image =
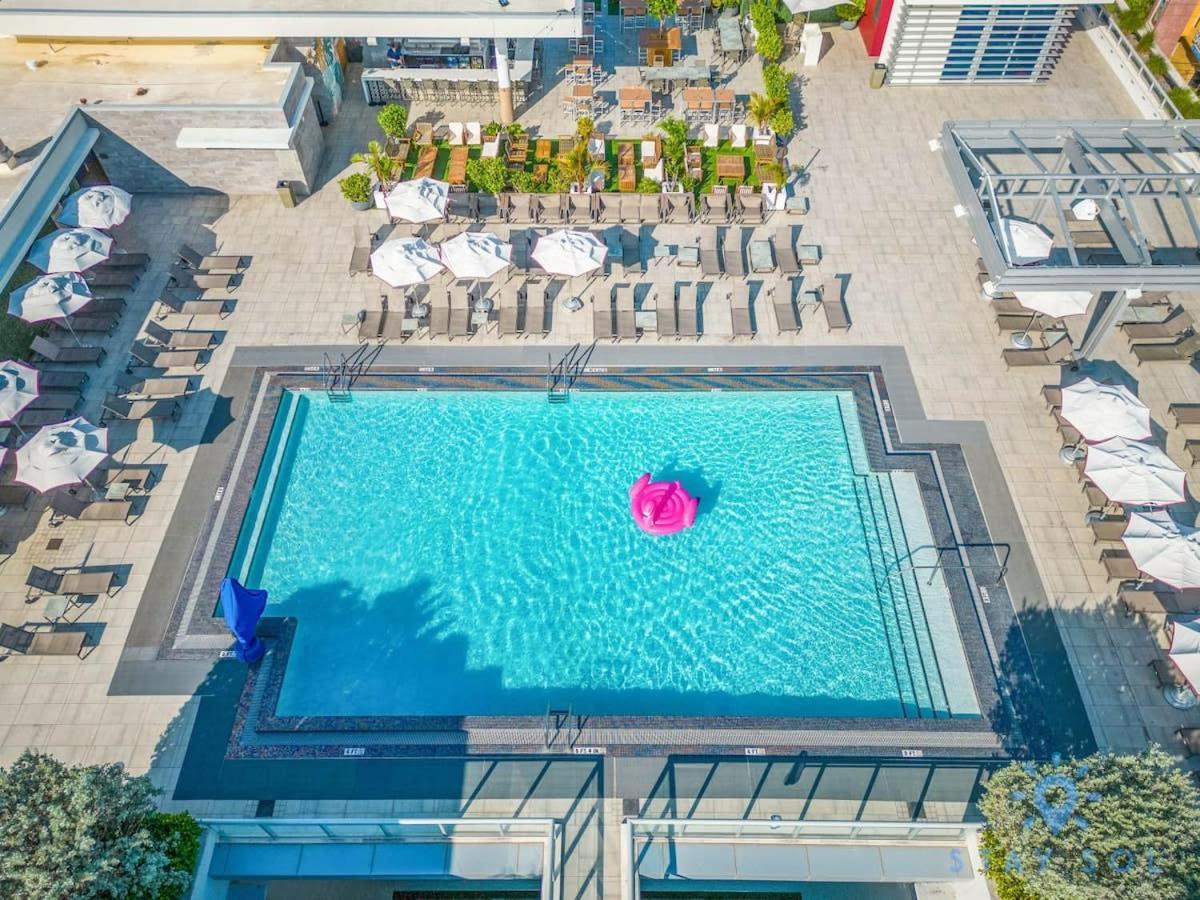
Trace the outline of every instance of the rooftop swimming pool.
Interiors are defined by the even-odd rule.
[[[550,705],[593,716],[785,716],[892,717],[978,716],[979,710],[946,584],[911,565],[934,544],[916,475],[903,469],[871,472],[851,391],[576,391],[568,404],[549,404],[540,391],[356,391],[340,403],[317,391],[284,391],[229,573],[271,592],[267,615],[294,617],[297,623],[275,712],[280,716],[541,716]],[[628,489],[642,473],[680,482],[701,501],[693,529],[657,538],[641,532],[629,514]]]

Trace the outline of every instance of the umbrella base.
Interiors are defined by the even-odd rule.
[[[1059,453],[1060,459],[1064,464],[1072,465],[1087,454],[1083,448],[1073,445],[1062,448]]]
[[[579,296],[572,296],[565,299],[562,303],[563,308],[571,312],[576,312],[582,309],[585,304]]]
[[[1010,341],[1014,348],[1026,350],[1032,348],[1034,343],[1033,339],[1026,331],[1012,334]]]
[[[1162,691],[1164,699],[1172,708],[1179,710],[1188,710],[1200,705],[1200,698],[1191,689],[1184,685],[1172,686],[1168,685],[1163,687]]]

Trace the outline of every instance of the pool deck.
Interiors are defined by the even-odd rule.
[[[296,760],[236,799],[197,792],[198,782],[180,779],[188,752],[215,753],[225,737],[191,727],[201,712],[209,725],[231,716],[241,674],[235,663],[178,663],[151,694],[130,691],[153,673],[165,602],[150,573],[187,560],[192,505],[212,502],[189,485],[195,473],[224,464],[235,433],[228,411],[239,390],[237,358],[265,365],[302,347],[320,364],[320,347],[348,352],[358,345],[342,325],[347,316],[378,304],[380,283],[345,274],[356,234],[368,220],[343,203],[333,179],[373,129],[352,80],[345,111],[326,133],[328,160],[321,190],[292,211],[272,197],[139,196],[133,218],[117,234],[121,246],[151,252],[156,260],[107,344],[111,355],[92,375],[83,410],[94,417],[165,277],[170,252],[180,243],[252,256],[231,316],[212,324],[223,337],[201,374],[204,388],[173,425],[113,425],[116,458],[163,468],[133,524],[70,522],[51,529],[44,504],[8,514],[2,524],[22,540],[0,570],[0,618],[7,623],[41,622],[41,606],[25,603],[24,579],[30,565],[114,567],[122,590],[84,606],[78,622],[97,643],[83,659],[7,656],[0,667],[0,763],[33,746],[69,762],[122,761],[169,789],[181,788],[168,800],[202,815],[254,815],[258,796],[276,798],[276,815],[391,815],[408,812],[563,814],[583,833],[571,896],[597,896],[615,878],[617,841],[603,841],[595,822],[619,822],[623,797],[647,797],[665,768],[661,760],[632,761],[618,776],[611,762],[554,761],[555,775],[540,775],[535,760],[386,769],[371,762],[325,783],[321,800],[302,796],[298,787],[312,780],[312,763]],[[1178,713],[1163,704],[1148,666],[1163,643],[1161,624],[1123,617],[1084,518],[1086,508],[1073,470],[1058,461],[1059,439],[1038,390],[1061,377],[1057,368],[1006,371],[990,313],[974,288],[973,248],[938,157],[926,145],[948,118],[1131,118],[1133,107],[1087,38],[1077,34],[1050,84],[1038,87],[867,89],[868,65],[858,35],[833,31],[834,47],[800,87],[805,125],[789,149],[791,159],[809,164],[812,213],[803,220],[802,241],[821,244],[825,255],[814,280],[850,274],[847,302],[855,325],[847,334],[831,333],[812,319],[798,335],[775,335],[768,305],[758,306],[760,333],[752,343],[729,344],[726,313],[706,310],[705,337],[697,344],[643,342],[599,349],[595,361],[717,365],[731,354],[751,353],[759,365],[786,353],[793,364],[875,360],[911,369],[911,385],[891,384],[898,425],[908,440],[961,443],[993,536],[1012,535],[1015,556],[1008,577],[1014,596],[1057,625],[1099,747],[1138,750],[1153,740],[1176,752],[1175,727],[1200,724],[1200,710]],[[385,359],[410,366],[482,357],[543,366],[548,354],[590,336],[590,317],[555,312],[553,332],[545,342],[482,335],[450,346],[423,341],[384,348]],[[1162,427],[1171,402],[1200,402],[1200,378],[1186,363],[1135,364],[1120,334],[1103,345],[1093,372],[1126,372]],[[750,764],[738,761],[739,781],[696,809],[740,816],[813,810],[812,802],[781,790],[756,798]],[[874,805],[845,799],[854,784],[815,807],[832,815],[873,811],[909,816],[916,808],[903,792]],[[695,226],[659,226],[654,237],[670,244],[694,240]],[[961,816],[968,803],[949,791],[936,814]],[[1167,429],[1166,449],[1183,464],[1182,431]],[[856,764],[854,778],[873,785],[870,765]],[[979,766],[962,766],[966,783],[979,781]],[[1198,317],[1200,297],[1178,297]]]

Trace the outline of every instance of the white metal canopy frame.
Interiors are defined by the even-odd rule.
[[[1200,287],[1200,121],[1149,121],[947,122],[939,140],[944,162],[985,266],[998,290],[1063,291],[1187,290]],[[1043,226],[1053,237],[1053,249],[1045,261],[1030,266],[1005,237],[1004,220],[1014,217]]]

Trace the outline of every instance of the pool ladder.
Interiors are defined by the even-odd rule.
[[[565,743],[568,747],[573,746],[582,728],[578,718],[573,713],[572,707],[568,705],[565,709],[548,707],[545,714],[543,730],[543,741],[545,749],[551,749],[559,740],[565,730]]]
[[[564,403],[568,401],[570,392],[580,374],[584,372],[596,346],[595,341],[585,348],[578,341],[563,355],[557,363],[552,363],[552,357],[548,354],[546,374],[546,388],[548,403]]]
[[[340,362],[335,362],[328,352],[324,353],[320,369],[322,386],[331,401],[346,402],[351,399],[350,391],[358,377],[367,372],[381,351],[383,346],[370,347],[364,344],[348,356],[342,353]]]

